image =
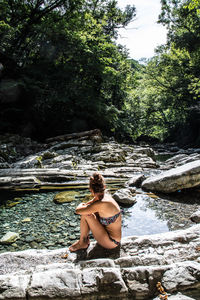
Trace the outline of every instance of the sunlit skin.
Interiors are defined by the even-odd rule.
[[[88,248],[90,242],[88,237],[90,230],[94,237],[99,244],[103,247],[108,249],[112,249],[118,246],[114,242],[110,240],[110,237],[116,240],[116,241],[120,242],[121,238],[121,215],[117,218],[115,222],[107,226],[103,226],[98,219],[98,215],[101,217],[108,217],[112,216],[116,214],[121,210],[119,206],[109,193],[105,192],[102,200],[100,200],[102,194],[97,193],[95,194],[91,188],[90,190],[94,198],[90,201],[86,203],[81,203],[77,206],[76,211],[77,214],[81,215],[80,228],[80,239],[69,247],[69,250],[72,252],[82,249]]]

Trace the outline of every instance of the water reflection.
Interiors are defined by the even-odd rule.
[[[148,197],[147,197],[143,195],[137,195],[136,198],[137,198],[137,202],[136,203],[133,207],[129,208],[123,208],[123,228],[122,232],[123,236],[138,235],[144,235],[148,234],[165,232],[169,231],[169,229],[167,225],[167,221],[162,219],[158,213],[148,205]]]

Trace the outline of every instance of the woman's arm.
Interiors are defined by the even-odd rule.
[[[76,213],[82,215],[86,215],[98,212],[102,203],[100,201],[96,201],[96,202],[89,204],[85,203],[81,203],[77,206],[76,211]]]

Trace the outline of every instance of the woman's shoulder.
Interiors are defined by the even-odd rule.
[[[109,204],[107,205],[114,206],[112,205],[116,206],[117,204],[117,203],[114,199],[111,194],[108,194],[107,196],[106,194],[102,200],[102,203]]]

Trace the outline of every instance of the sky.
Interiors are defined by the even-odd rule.
[[[138,60],[142,58],[151,58],[154,54],[154,49],[158,46],[162,44],[166,43],[166,31],[165,27],[160,24],[157,24],[158,16],[160,14],[161,8],[160,0],[118,0],[118,7],[123,8],[127,5],[134,5],[136,8],[136,18],[124,29],[119,29],[119,34],[118,43],[126,46],[129,51],[129,56],[134,59]]]

